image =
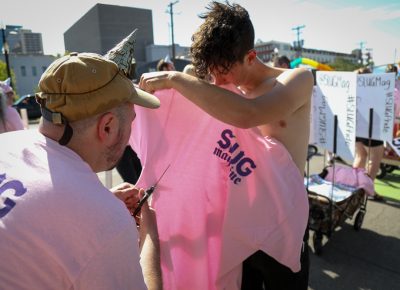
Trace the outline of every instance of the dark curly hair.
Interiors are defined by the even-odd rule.
[[[195,66],[196,74],[200,77],[204,77],[211,71],[215,70],[223,74],[227,73],[235,62],[242,62],[246,53],[254,47],[254,29],[248,13],[244,8],[237,4],[221,3],[214,1],[207,6],[208,11],[199,17],[206,20],[199,28],[192,37],[193,42],[190,49],[193,65]]]

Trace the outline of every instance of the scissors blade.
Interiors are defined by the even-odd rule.
[[[169,168],[171,164],[169,164],[166,168],[162,174],[153,186],[156,187],[157,186],[159,182],[162,178],[166,172]]]
[[[141,200],[139,200],[138,205],[132,214],[134,216],[135,216],[140,212],[143,205],[147,200],[153,192],[155,189],[157,185],[166,172],[170,166],[170,163],[159,178],[154,185],[145,191],[145,195],[143,196]]]

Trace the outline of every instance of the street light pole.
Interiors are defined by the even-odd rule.
[[[172,60],[174,63],[175,57],[175,49],[174,36],[174,32],[173,15],[173,5],[177,4],[180,1],[177,1],[169,3],[169,9],[171,24],[171,28],[172,46]]]
[[[6,41],[5,30],[3,26],[1,29],[2,33],[2,37],[4,53],[6,64],[7,75],[10,80],[10,86],[13,87],[12,82],[11,72],[10,67],[8,51],[8,45]]]

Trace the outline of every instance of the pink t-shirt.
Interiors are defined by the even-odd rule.
[[[103,186],[94,172],[76,153],[52,140],[34,131],[19,131],[0,135],[0,143],[2,147],[0,154],[0,281],[0,289],[108,289],[146,289],[139,263],[138,236],[135,224],[122,202]]]
[[[16,110],[16,109],[10,106],[6,106],[4,110],[4,123],[0,121],[0,133],[8,132],[10,131],[23,130],[24,128],[21,117],[20,116]]]
[[[161,101],[161,108],[155,111],[135,106],[137,116],[134,122],[130,142],[142,162],[143,170],[138,182],[138,186],[147,188],[153,185],[165,169],[170,166],[153,194],[152,206],[156,209],[161,248],[161,261],[164,289],[209,289],[240,289],[242,262],[253,253],[261,249],[296,272],[300,269],[300,251],[308,217],[308,206],[307,195],[303,182],[303,178],[285,148],[275,140],[262,137],[257,129],[238,129],[212,118],[190,102],[173,89],[156,92]]]

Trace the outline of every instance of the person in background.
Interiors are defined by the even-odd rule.
[[[167,72],[142,76],[140,87],[150,92],[163,89],[173,88],[213,117],[221,121],[240,128],[257,128],[263,137],[277,139],[276,146],[283,146],[291,157],[293,168],[296,172],[297,181],[302,185],[292,189],[296,199],[302,200],[296,206],[305,208],[295,219],[302,224],[287,231],[287,236],[296,233],[296,237],[304,237],[304,243],[296,242],[296,251],[291,256],[296,262],[296,266],[285,265],[274,258],[272,253],[261,250],[261,245],[253,245],[250,237],[244,235],[240,236],[240,241],[245,240],[252,245],[253,253],[243,261],[242,289],[307,289],[309,264],[307,243],[308,237],[307,223],[308,217],[307,195],[303,183],[303,175],[306,159],[309,136],[309,123],[313,76],[308,70],[302,68],[287,70],[266,65],[258,59],[254,47],[254,30],[248,12],[238,4],[221,3],[214,1],[207,7],[209,11],[201,16],[205,21],[192,37],[191,53],[197,76],[202,77],[212,73],[214,80],[214,85],[180,72]],[[241,90],[245,97],[219,87],[228,84],[233,84]],[[260,228],[274,226],[267,220],[254,229],[254,236],[262,235]],[[265,236],[264,245],[268,244],[270,240]],[[279,248],[280,255],[285,250]],[[237,216],[245,215],[242,211]],[[253,226],[249,222],[248,229]],[[282,176],[288,173],[282,172]],[[283,192],[280,197],[284,198]]]
[[[395,73],[395,78],[394,99],[394,110],[395,116],[394,133],[394,137],[399,139],[400,135],[400,82],[397,65],[393,64],[388,64],[386,68],[386,73]]]
[[[353,163],[353,168],[364,168],[369,176],[372,180],[374,182],[380,167],[380,164],[384,154],[384,142],[381,140],[377,140],[359,137],[356,137],[355,157]],[[367,67],[363,67],[355,71],[359,74],[367,74],[373,72]],[[375,191],[375,194],[371,198],[377,201],[382,201],[385,199]]]
[[[186,74],[188,74],[192,76],[196,77],[196,73],[195,68],[193,65],[194,64],[187,64],[184,68],[182,72]]]
[[[166,56],[163,60],[161,58],[156,67],[157,71],[174,71],[175,69],[174,63],[172,61],[169,57],[170,56]]]
[[[197,77],[196,70],[193,64],[187,64],[184,68],[182,72],[186,74],[188,74],[192,76]],[[205,81],[211,83],[213,83],[213,78],[211,74],[208,74],[202,78]]]
[[[273,65],[274,67],[290,69],[290,61],[288,57],[284,55],[282,56],[276,56],[273,61]]]
[[[23,130],[24,128],[22,120],[16,109],[12,107],[14,99],[14,92],[12,88],[9,84],[10,79],[5,80],[7,81],[0,82],[0,133],[2,133],[19,130]]]
[[[119,69],[115,63],[99,55],[91,53],[72,53],[53,62],[41,77],[36,98],[41,107],[42,113],[38,131],[26,130],[0,135],[1,150],[0,155],[0,237],[0,251],[2,255],[0,262],[0,274],[1,288],[6,289],[161,289],[158,234],[154,213],[145,203],[141,210],[141,215],[137,220],[139,228],[123,203],[128,204],[134,209],[143,192],[126,183],[109,190],[103,186],[96,173],[112,169],[120,158],[130,136],[131,124],[135,117],[134,105],[157,108],[160,100],[151,95],[136,89],[132,83]]]

